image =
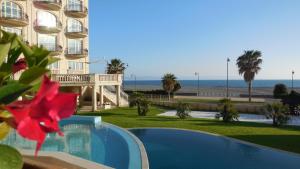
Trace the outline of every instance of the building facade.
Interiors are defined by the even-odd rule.
[[[88,0],[0,0],[1,4],[0,23],[1,29],[20,35],[27,44],[41,46],[51,51],[51,55],[60,58],[60,61],[49,66],[52,73],[51,80],[59,81],[61,85],[65,90],[78,93],[80,95],[78,103],[83,106],[89,106],[94,111],[107,105],[124,106],[128,106],[128,95],[121,90],[122,81],[122,75],[118,74],[89,74],[89,56],[88,51],[89,45],[88,24],[89,26],[88,13]]]
[[[6,31],[15,33],[23,37],[23,40],[30,45],[35,45],[42,46],[50,51],[52,55],[60,58],[60,61],[54,64],[49,67],[54,74],[89,74],[89,69],[88,64],[89,60],[88,51],[89,46],[88,25],[88,0],[1,0],[1,5],[0,24],[2,29]]]

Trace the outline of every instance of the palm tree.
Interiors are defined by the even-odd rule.
[[[253,81],[255,76],[259,71],[261,68],[260,66],[262,62],[262,58],[261,60],[262,55],[260,51],[257,51],[252,50],[248,51],[245,51],[243,55],[240,56],[237,60],[237,65],[239,70],[239,74],[243,76],[246,83],[248,83],[249,102],[251,102],[252,85],[252,81]]]
[[[107,63],[107,69],[106,67],[107,74],[123,74],[126,68],[125,66],[125,62],[124,64],[120,59],[111,59],[110,63]]]
[[[174,74],[168,73],[166,74],[162,77],[162,85],[164,90],[168,93],[168,98],[170,102],[171,97],[170,96],[172,91],[173,93],[175,86],[177,83],[176,76]]]

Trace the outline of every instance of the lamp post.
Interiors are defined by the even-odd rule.
[[[227,75],[226,88],[226,98],[230,97],[229,96],[229,68],[228,67],[230,60],[231,59],[227,58]]]
[[[128,63],[126,63],[123,71],[122,70],[123,75],[122,79],[123,78],[122,86],[123,90],[124,92],[125,90],[125,81],[124,83],[125,77],[125,70],[129,67]]]
[[[135,92],[137,91],[136,82],[136,75],[132,74],[131,73],[131,77],[135,79],[134,80]]]
[[[199,82],[199,72],[195,72],[195,77],[196,75],[198,79],[197,80],[197,95],[199,98],[200,93],[199,89],[200,91],[199,87],[200,89]]]
[[[295,71],[293,69],[292,74],[292,92],[294,89],[294,77]]]

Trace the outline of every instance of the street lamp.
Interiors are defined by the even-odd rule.
[[[294,76],[295,72],[296,71],[292,70],[292,92],[294,88]]]
[[[125,81],[124,83],[125,77],[125,71],[129,66],[127,62],[125,65],[125,67],[123,71],[123,81],[122,86],[124,92],[125,90]]]
[[[199,86],[200,88],[199,84],[199,72],[195,72],[195,76],[197,76],[198,77],[197,86],[197,95],[199,98],[200,93],[199,89],[200,91]]]
[[[131,73],[131,78],[135,78],[134,79],[135,93],[137,91],[136,82],[136,75],[132,74]]]
[[[229,57],[228,59],[227,57],[227,76],[226,89],[226,96],[228,99],[229,95],[229,72],[228,69],[229,71],[228,65],[230,61]]]

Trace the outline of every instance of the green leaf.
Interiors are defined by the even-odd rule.
[[[60,60],[60,59],[55,57],[49,56],[49,57],[43,60],[39,65],[39,67],[45,67]]]
[[[26,91],[30,89],[32,87],[27,85],[13,82],[15,83],[9,83],[6,85],[0,88],[0,104],[8,104],[12,102],[18,98],[20,96]]]
[[[26,84],[30,84],[34,82],[40,78],[42,76],[49,71],[48,69],[40,67],[35,66],[33,67],[32,67],[23,72],[19,80],[20,83]]]
[[[50,56],[49,54],[51,53],[51,52],[42,47],[33,46],[32,49],[34,53],[35,54],[33,54],[36,60],[36,65],[37,65],[41,67],[46,67],[47,65],[48,64],[40,65],[45,61],[47,61]]]
[[[8,134],[10,130],[10,126],[8,125],[6,124],[8,123],[3,122],[1,123],[0,124],[0,140],[3,140]]]
[[[1,44],[0,45],[0,64],[1,66],[3,62],[8,55],[9,49],[10,49],[11,43],[3,43]]]
[[[25,44],[20,40],[18,38],[19,45],[21,46],[24,56],[26,59],[28,66],[31,67],[35,65],[36,60],[33,55],[34,53],[30,47]]]
[[[22,52],[22,48],[18,47],[19,48],[15,48],[10,50],[8,59],[7,63],[11,64],[10,65],[14,64],[21,54]]]
[[[0,160],[0,168],[3,169],[22,169],[23,167],[23,162],[22,155],[15,149],[9,146],[5,145],[0,145],[0,153],[1,151]]]

